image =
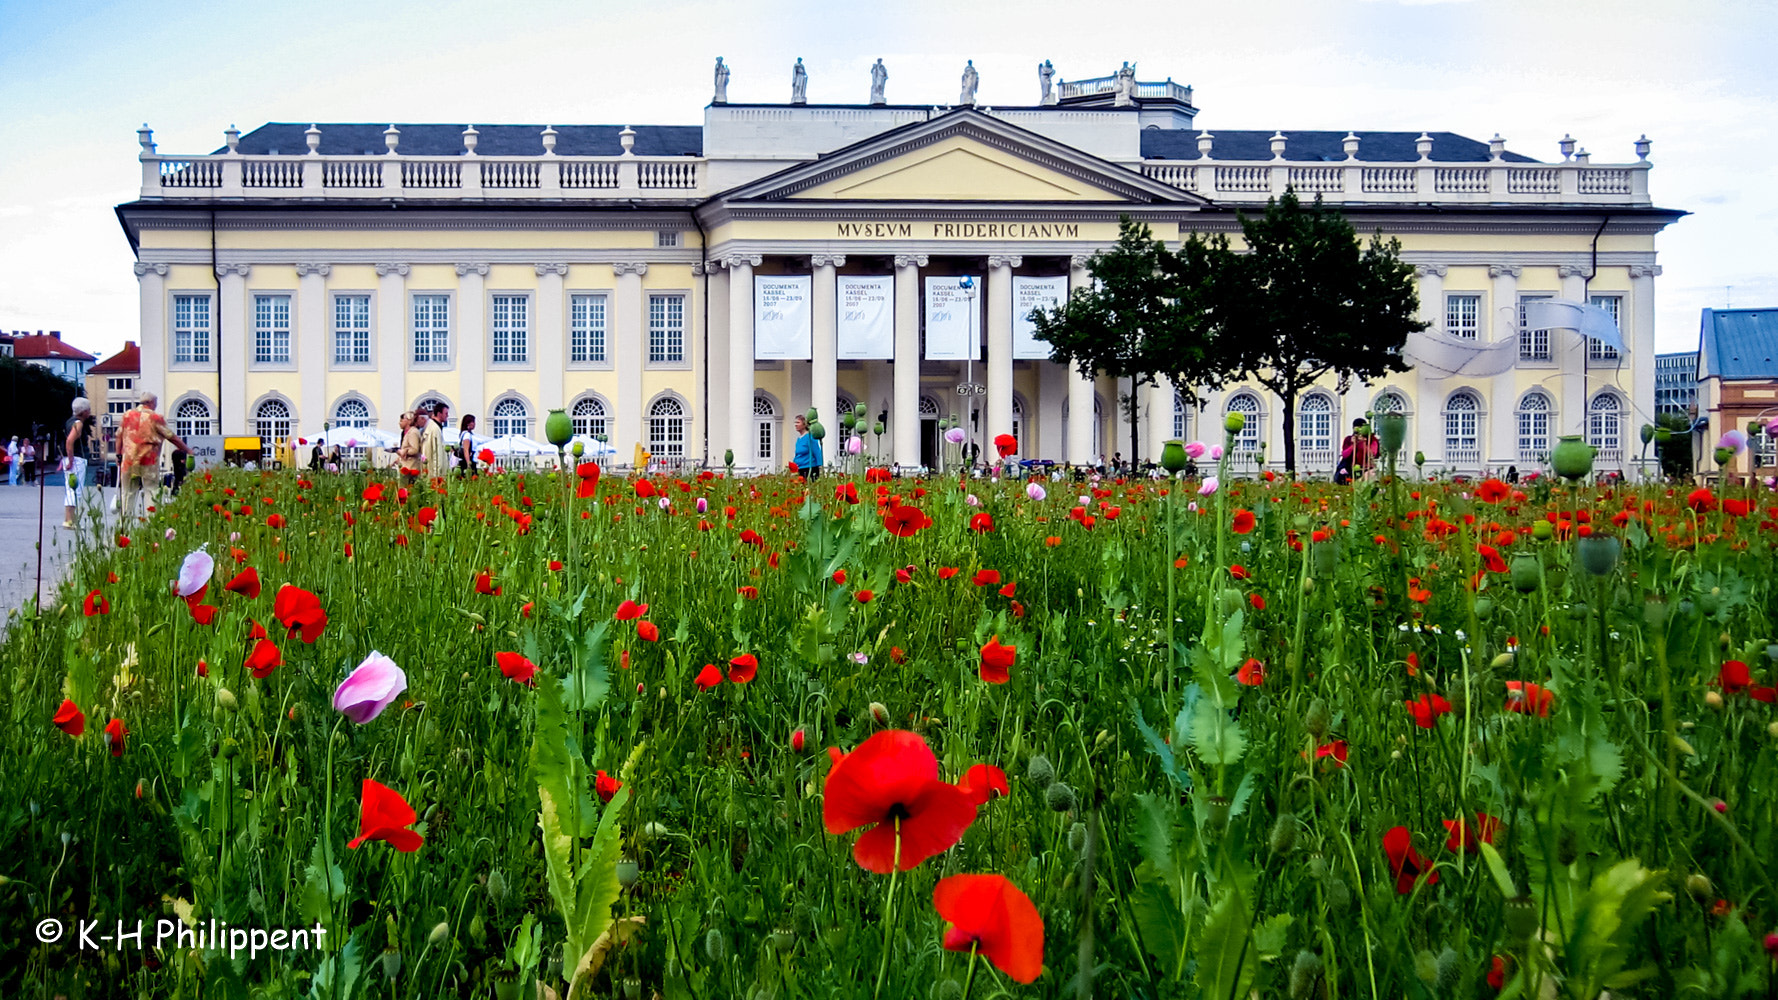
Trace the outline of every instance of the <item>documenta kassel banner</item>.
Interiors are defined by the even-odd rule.
[[[837,358],[845,360],[878,359],[894,359],[894,342],[892,297],[894,280],[892,276],[860,276],[842,275],[837,278]]]
[[[980,326],[972,312],[978,307],[979,293],[983,283],[980,276],[926,277],[925,282],[925,324],[926,342],[925,359],[930,360],[976,360],[979,352],[971,348],[979,342]],[[961,285],[966,279],[972,283],[975,295],[969,295]]]
[[[1047,310],[1059,305],[1068,296],[1068,278],[1064,276],[1047,277],[1013,276],[1012,343],[1013,358],[1017,360],[1048,360],[1051,356],[1050,345],[1035,338],[1036,327],[1030,318],[1033,311],[1041,308]]]
[[[810,275],[790,276],[754,275],[755,360],[810,360],[812,356],[811,299],[812,279]]]

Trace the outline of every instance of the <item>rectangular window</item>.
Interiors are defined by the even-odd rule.
[[[209,364],[211,360],[211,320],[210,297],[206,295],[176,295],[174,299],[174,345],[173,360],[175,364]]]
[[[492,299],[492,362],[498,364],[524,364],[528,359],[528,324],[527,320],[528,300],[524,295],[494,295]]]
[[[290,295],[256,295],[254,299],[255,329],[255,347],[254,362],[264,364],[288,364],[290,360]]]
[[[1546,361],[1551,359],[1549,331],[1547,329],[1531,330],[1526,327],[1526,304],[1532,301],[1551,298],[1551,295],[1520,295],[1518,307],[1520,356],[1522,360],[1535,360]]]
[[[341,295],[335,297],[335,320],[334,327],[335,349],[335,365],[368,365],[371,361],[370,334],[370,297],[366,295]]]
[[[133,389],[133,379],[129,378],[111,377],[107,379],[108,385],[108,391],[128,391]]]
[[[656,363],[680,363],[684,361],[684,295],[655,295],[650,297],[649,312],[649,361]]]
[[[107,404],[107,412],[116,415],[120,415],[128,412],[133,406],[127,401],[122,401],[110,400]]]
[[[587,363],[602,363],[606,361],[606,332],[607,298],[601,294],[573,295],[571,299],[570,352],[570,362]]]
[[[1477,340],[1479,332],[1480,296],[1475,294],[1451,294],[1446,297],[1446,331],[1450,336],[1461,339]]]
[[[1591,297],[1590,304],[1603,309],[1611,316],[1614,324],[1619,326],[1621,334],[1621,296],[1613,295],[1598,295]],[[1593,339],[1588,338],[1588,357],[1589,361],[1612,362],[1619,360],[1619,353],[1616,348]]]
[[[449,297],[445,295],[415,295],[412,300],[413,306],[412,328],[413,362],[417,364],[441,364],[449,362]]]
[[[677,247],[681,244],[679,238],[680,234],[676,231],[657,231],[657,247],[662,248],[668,248]]]

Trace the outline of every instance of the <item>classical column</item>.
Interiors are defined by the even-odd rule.
[[[1655,294],[1654,279],[1662,274],[1661,265],[1646,264],[1630,266],[1631,289],[1629,321],[1624,338],[1631,367],[1631,389],[1632,411],[1629,427],[1638,429],[1643,422],[1653,423],[1655,414]],[[1639,459],[1642,453],[1640,439],[1633,430],[1625,429],[1626,448],[1633,442]],[[1658,474],[1651,446],[1648,470]]]
[[[895,465],[901,469],[913,469],[919,467],[921,456],[919,398],[920,371],[919,338],[921,295],[919,269],[929,262],[926,254],[906,254],[895,256],[894,299],[894,351],[893,402],[890,415]]]
[[[761,255],[736,254],[726,257],[723,262],[729,273],[728,343],[729,353],[729,369],[727,449],[733,451],[736,470],[757,469],[756,445],[751,431],[755,365],[753,268],[764,263]]]
[[[1175,402],[1175,391],[1172,383],[1163,379],[1157,383],[1145,386],[1147,422],[1142,443],[1143,453],[1139,460],[1159,461],[1165,441],[1173,437],[1173,417]]]
[[[837,267],[844,264],[845,256],[816,254],[811,257],[813,275],[811,299],[813,340],[811,370],[811,396],[824,422],[835,431],[836,436],[829,445],[839,458],[838,448],[843,446],[843,432],[840,428],[840,414],[834,411],[837,398]]]
[[[1022,264],[1022,257],[1015,255],[993,255],[988,258],[989,274],[986,288],[987,302],[987,435],[981,446],[983,455],[993,455],[993,441],[998,435],[1011,433],[1013,428],[1012,287],[1012,270]]]
[[[295,432],[300,437],[319,435],[331,416],[325,394],[327,363],[326,350],[327,308],[325,288],[331,265],[323,263],[299,263],[294,266],[299,279],[296,305],[295,332],[295,358],[298,369],[298,425]]]
[[[539,406],[544,412],[564,407],[564,374],[566,369],[564,303],[563,285],[568,266],[566,262],[535,264],[535,271],[539,278],[536,314],[537,326],[537,367],[539,375]]]
[[[1078,465],[1092,464],[1095,460],[1094,424],[1093,413],[1095,391],[1093,379],[1082,376],[1071,366],[1068,375],[1068,404],[1069,408],[1068,437],[1066,453],[1068,463]],[[1071,260],[1069,287],[1070,293],[1088,286],[1090,280],[1087,269],[1088,255],[1075,255]]]
[[[1559,434],[1584,434],[1588,397],[1587,370],[1587,340],[1574,330],[1550,331],[1552,357],[1559,365],[1561,393],[1564,404],[1559,419]],[[1578,265],[1559,265],[1558,271],[1561,298],[1585,303],[1588,269]],[[1510,403],[1516,411],[1517,399]]]
[[[1484,462],[1504,467],[1518,464],[1516,415],[1517,401],[1516,371],[1510,370],[1493,378],[1483,402],[1487,409],[1490,433],[1482,448]],[[1492,289],[1493,343],[1505,340],[1516,344],[1518,340],[1518,280],[1524,270],[1521,266],[1494,265],[1489,267]],[[1435,422],[1441,436],[1439,454],[1443,455],[1443,396],[1435,400],[1416,401],[1417,412],[1423,415],[1419,419]],[[1557,404],[1565,409],[1571,404],[1566,400]]]
[[[165,277],[170,269],[168,264],[136,262],[133,269],[139,279],[140,321],[140,372],[138,378],[138,389],[153,392],[159,397],[165,396],[168,355],[165,286]],[[163,412],[170,410],[173,401],[161,398]]]
[[[218,366],[223,425],[221,429],[224,435],[245,435],[254,423],[246,412],[246,387],[248,366],[251,359],[252,341],[246,329],[245,280],[251,271],[250,263],[218,264],[219,293],[217,330]]]
[[[406,372],[409,355],[406,347],[406,277],[410,272],[410,265],[403,263],[381,263],[375,265],[379,286],[377,301],[376,348],[375,360],[379,379],[379,407],[386,420],[393,417],[407,409]]]
[[[713,468],[722,466],[724,452],[730,445],[729,436],[723,428],[723,422],[730,413],[729,388],[731,376],[729,347],[731,302],[729,288],[729,276],[719,260],[710,260],[700,265],[707,275],[708,330],[707,347],[703,354],[707,370],[705,380],[709,397],[702,404],[709,418],[708,427],[706,465]]]
[[[614,369],[617,375],[611,443],[615,451],[614,464],[633,463],[636,445],[644,442],[643,393],[642,376],[647,348],[647,333],[641,279],[649,267],[646,262],[616,262],[611,265],[617,281],[608,340]]]
[[[1418,367],[1412,375],[1417,416],[1413,428],[1413,439],[1405,444],[1410,461],[1416,450],[1429,456],[1442,455],[1443,418],[1435,418],[1438,406],[1432,400],[1442,400],[1446,387],[1445,379]],[[1448,267],[1441,265],[1417,265],[1414,270],[1419,280],[1419,319],[1430,324],[1427,333],[1437,334],[1445,331],[1444,280],[1448,273]],[[1336,427],[1335,443],[1342,441],[1347,430]]]
[[[458,412],[477,414],[479,422],[478,426],[491,432],[492,422],[486,410],[485,377],[489,361],[487,346],[485,279],[490,269],[487,263],[461,263],[455,266],[459,278],[458,313],[459,347],[456,357],[460,375]],[[395,425],[397,412],[379,414],[381,425],[387,428]]]

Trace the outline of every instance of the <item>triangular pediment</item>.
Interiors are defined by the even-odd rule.
[[[1135,171],[972,109],[963,109],[885,133],[730,191],[719,200],[730,202],[977,202],[1193,204],[1203,200]]]

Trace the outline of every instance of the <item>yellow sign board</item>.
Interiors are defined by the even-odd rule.
[[[257,451],[262,449],[261,437],[256,436],[231,436],[224,439],[224,451],[248,450]]]

